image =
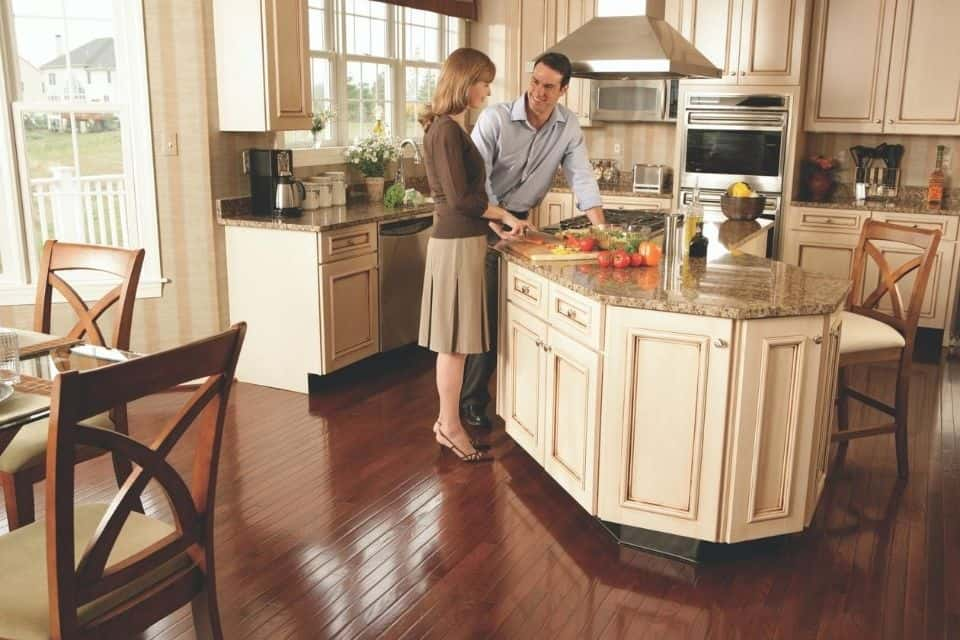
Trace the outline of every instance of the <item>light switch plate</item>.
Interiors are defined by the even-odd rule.
[[[178,134],[175,132],[166,135],[161,139],[162,150],[162,154],[166,156],[177,156],[179,152],[178,139]]]

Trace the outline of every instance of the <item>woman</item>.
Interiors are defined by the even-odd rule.
[[[479,451],[460,423],[459,400],[466,354],[487,352],[490,341],[484,293],[484,263],[487,227],[505,224],[511,227],[511,235],[520,234],[528,225],[500,207],[490,205],[485,187],[486,177],[483,159],[465,129],[466,108],[480,108],[490,92],[489,87],[495,76],[495,66],[485,54],[474,49],[462,48],[453,52],[444,63],[432,101],[421,114],[419,119],[425,130],[423,146],[428,181],[435,200],[436,224],[428,244],[421,314],[419,344],[437,353],[437,384],[440,400],[440,415],[434,426],[435,440],[467,462],[483,462],[491,459]]]

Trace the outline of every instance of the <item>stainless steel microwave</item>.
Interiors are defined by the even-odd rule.
[[[653,121],[676,121],[678,108],[677,101],[679,82],[676,78],[663,80],[596,80],[591,82],[590,119],[597,121],[624,122]]]

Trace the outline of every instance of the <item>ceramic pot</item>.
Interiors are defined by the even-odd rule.
[[[383,200],[385,179],[382,177],[366,177],[365,182],[368,198],[370,202],[380,202]]]

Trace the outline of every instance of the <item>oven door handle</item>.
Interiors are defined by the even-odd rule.
[[[777,129],[786,128],[786,114],[757,114],[736,116],[728,113],[692,111],[688,113],[687,122],[691,125],[705,124],[730,126],[751,129],[755,127],[773,127]]]

